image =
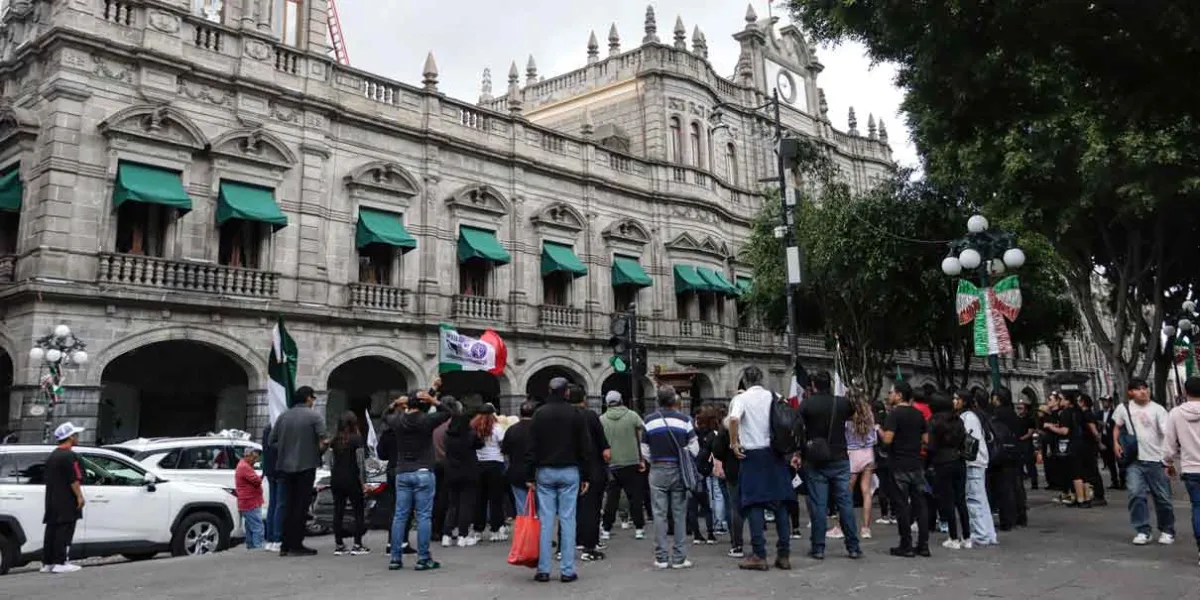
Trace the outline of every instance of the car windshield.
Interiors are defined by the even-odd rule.
[[[80,461],[84,470],[84,485],[143,485],[145,472],[131,463],[113,457],[94,454],[81,454]]]

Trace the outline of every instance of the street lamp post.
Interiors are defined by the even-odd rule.
[[[1013,349],[1005,321],[1015,320],[1021,305],[1019,282],[1015,276],[1004,277],[993,284],[992,278],[1023,266],[1026,258],[1024,251],[1016,246],[1014,234],[990,229],[987,219],[979,214],[969,218],[967,236],[951,243],[949,253],[942,261],[941,268],[948,277],[965,277],[960,280],[956,303],[960,324],[975,321],[975,354],[988,357],[993,392],[1001,387],[1001,381],[998,356],[1002,354],[1011,354]],[[979,278],[980,288],[976,287],[966,279],[973,275]]]
[[[1186,347],[1185,362],[1185,375],[1190,378],[1195,371],[1197,363],[1195,340],[1196,334],[1200,328],[1197,323],[1197,303],[1190,299],[1182,303],[1180,312],[1172,319],[1168,319],[1164,325],[1164,331],[1166,338],[1167,350],[1171,355],[1172,366],[1175,373],[1177,392],[1182,397],[1182,383],[1178,370],[1178,365],[1175,360],[1176,348],[1182,346]]]
[[[40,378],[40,392],[37,403],[32,407],[30,413],[34,416],[44,416],[42,443],[50,443],[51,432],[54,426],[54,414],[62,394],[63,368],[69,364],[82,365],[88,361],[85,343],[74,335],[66,324],[60,324],[54,328],[53,332],[37,340],[29,352],[31,365],[40,363],[47,369],[48,373]]]
[[[753,113],[770,107],[773,111],[773,123],[775,132],[777,167],[777,182],[780,191],[781,213],[782,223],[774,229],[775,237],[781,240],[784,246],[784,261],[787,279],[786,292],[787,318],[787,333],[793,376],[798,376],[797,369],[799,362],[799,344],[795,310],[795,292],[801,281],[801,263],[800,252],[795,233],[795,214],[797,202],[797,192],[793,187],[788,185],[787,165],[796,160],[799,152],[798,139],[786,138],[781,116],[781,102],[777,88],[772,91],[771,100],[762,105],[747,109]],[[721,110],[726,104],[717,104],[714,110],[713,119],[717,124],[713,130],[728,127],[720,122],[722,117]]]

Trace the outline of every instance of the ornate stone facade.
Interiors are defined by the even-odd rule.
[[[893,167],[883,127],[864,136],[833,129],[816,79],[822,68],[798,32],[747,14],[737,78],[731,81],[712,72],[703,33],[695,31],[690,51],[678,30],[673,44],[659,42],[648,18],[645,41],[624,51],[614,29],[605,59],[592,38],[585,68],[554,78],[540,79],[531,60],[522,86],[514,63],[505,95],[492,99],[490,74],[478,105],[440,94],[434,57],[425,60],[418,87],[336,64],[328,56],[324,0],[300,2],[302,19],[295,44],[282,43],[267,2],[227,0],[196,14],[192,0],[64,0],[10,3],[0,42],[4,102],[0,109],[0,171],[18,167],[24,191],[14,252],[0,261],[7,266],[0,345],[15,363],[8,422],[30,440],[41,434],[41,418],[31,416],[41,365],[30,364],[26,348],[58,323],[66,323],[89,344],[90,362],[68,369],[66,402],[57,415],[118,437],[136,434],[137,390],[114,381],[117,360],[171,341],[220,353],[244,373],[214,387],[217,426],[256,429],[265,421],[264,393],[271,324],[282,314],[299,346],[299,382],[330,394],[338,367],[370,356],[394,371],[382,394],[425,385],[435,373],[438,323],[451,320],[467,332],[493,326],[509,343],[509,369],[500,382],[503,396],[520,397],[548,368],[569,375],[596,397],[612,372],[606,340],[615,301],[609,274],[615,255],[637,258],[655,283],[636,295],[652,363],[674,371],[696,369],[697,395],[728,398],[749,364],[763,365],[781,389],[787,361],[782,337],[737,318],[736,302],[719,298],[706,314],[676,299],[671,268],[682,261],[734,277],[750,274],[736,254],[762,201],[760,180],[774,174],[770,121],[762,106],[786,69],[792,78],[784,118],[789,130],[823,140],[856,186],[866,187]],[[178,174],[192,210],[166,213],[138,252],[123,251],[121,213],[114,205],[115,180],[128,162]],[[254,269],[226,257],[221,201],[231,180],[270,190],[288,226],[256,234]],[[363,209],[398,215],[418,246],[396,257],[385,282],[362,280],[355,227]],[[512,259],[485,272],[486,293],[464,293],[455,247],[464,226],[492,232]],[[545,242],[569,245],[588,270],[551,303],[539,263]],[[153,353],[138,355],[146,385],[157,385]],[[804,352],[817,360],[825,359],[820,343],[805,341]],[[1034,365],[1021,363],[1016,378],[1034,380]],[[124,425],[101,422],[114,410],[126,416]]]

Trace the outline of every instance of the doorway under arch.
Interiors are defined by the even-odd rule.
[[[692,379],[690,395],[691,405],[697,407],[704,401],[724,398],[715,398],[715,388],[712,379],[706,373],[695,373]]]
[[[616,390],[621,394],[626,406],[634,409],[642,415],[646,414],[646,407],[654,407],[655,389],[652,381],[644,377],[639,378],[639,384],[638,397],[630,402],[632,375],[628,373],[612,373],[605,378],[601,385],[600,395],[601,399],[610,391]]]
[[[221,349],[194,340],[171,340],[152,343],[129,351],[108,362],[101,375],[102,388],[96,441],[98,445],[119,442],[138,437],[165,437],[192,436],[225,429],[246,429],[247,420],[248,374],[241,364]]]
[[[355,413],[359,420],[360,427],[365,434],[365,419],[369,416],[378,421],[393,399],[410,391],[408,386],[415,382],[415,377],[405,369],[392,361],[379,356],[362,356],[350,360],[336,367],[330,374],[326,383],[328,392],[326,402],[325,416],[327,429],[335,428],[342,413],[349,411]]]
[[[527,378],[525,393],[527,397],[538,403],[544,402],[549,393],[549,385],[551,380],[558,377],[566,378],[570,382],[583,388],[587,392],[587,382],[585,377],[568,367],[557,365],[550,365],[539,369]]]

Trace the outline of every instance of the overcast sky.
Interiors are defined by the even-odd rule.
[[[584,66],[589,32],[595,30],[603,57],[607,55],[607,32],[615,21],[625,50],[641,44],[647,0],[510,0],[504,3],[491,0],[340,0],[338,7],[352,66],[419,86],[425,53],[433,51],[438,66],[440,90],[453,97],[474,102],[478,97],[483,68],[492,68],[495,94],[504,94],[509,64],[515,59],[523,78],[527,57],[533,55],[541,75],[548,78]],[[872,68],[860,45],[845,45],[835,48],[819,48],[817,56],[825,68],[817,83],[825,89],[833,125],[845,131],[849,106],[856,108],[860,130],[865,134],[868,113],[885,120],[895,159],[904,166],[917,166],[917,157],[898,109],[903,95],[893,84],[894,69],[885,64]],[[708,38],[710,60],[717,72],[727,77],[733,73],[740,49],[731,36],[743,28],[747,4],[744,0],[720,0],[706,3],[682,0],[654,0],[660,41],[670,43],[676,18],[681,15],[690,35],[697,24]],[[759,17],[767,16],[767,0],[752,0]],[[788,22],[787,15],[777,8],[775,13]]]

